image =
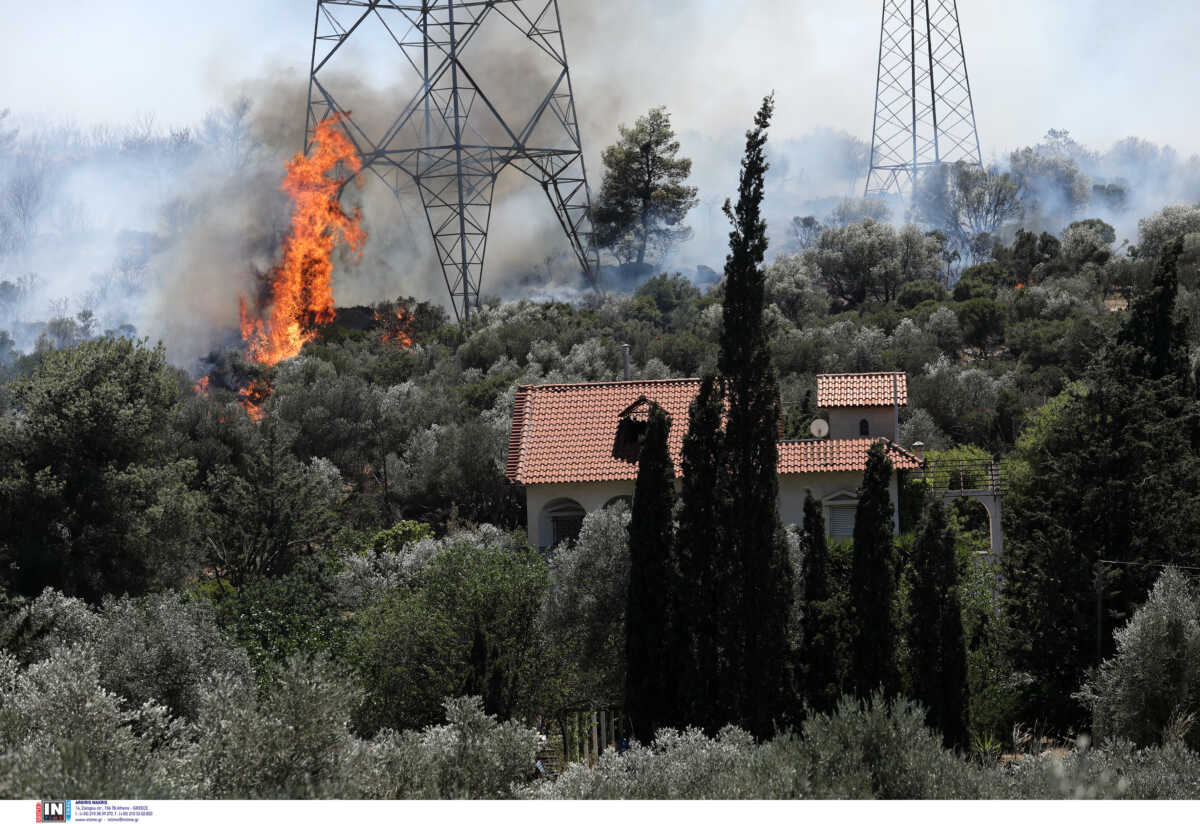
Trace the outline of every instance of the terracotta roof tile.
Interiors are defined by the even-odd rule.
[[[907,406],[907,377],[905,372],[881,372],[877,373],[817,374],[817,406],[821,408],[849,408],[893,405],[893,377],[899,406]]]
[[[895,469],[914,469],[920,466],[921,460],[906,450],[884,438],[861,438],[857,439],[840,439],[785,441],[779,443],[779,474],[851,471],[862,471],[866,466],[868,449],[877,441],[883,441],[888,456],[891,460]]]
[[[612,457],[613,443],[620,414],[643,396],[661,406],[673,418],[668,445],[678,471],[682,441],[687,427],[688,409],[700,386],[699,379],[521,386],[518,390],[506,469],[508,479],[522,484],[636,479],[637,465]]]
[[[668,444],[678,475],[680,471],[680,452],[688,421],[688,407],[700,388],[700,379],[521,386],[517,392],[505,474],[510,481],[527,484],[623,480],[635,480],[637,465],[611,456],[620,414],[643,396],[661,406],[673,419]],[[780,474],[840,471],[860,471],[865,467],[867,450],[875,438],[845,440],[785,441],[779,444]],[[898,469],[915,468],[920,460],[889,442],[889,454]]]

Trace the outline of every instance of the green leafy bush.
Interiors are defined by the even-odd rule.
[[[544,640],[536,624],[547,581],[545,558],[511,535],[498,542],[494,531],[452,535],[409,587],[397,588],[354,617],[357,630],[351,645],[351,657],[369,692],[359,723],[364,731],[417,728],[440,719],[442,698],[467,694],[482,695],[486,709],[503,717],[536,707],[541,685],[540,669]]]

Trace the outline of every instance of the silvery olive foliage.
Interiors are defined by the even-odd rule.
[[[150,702],[162,705],[175,717],[194,718],[198,712],[202,685],[206,677],[224,673],[242,680],[252,675],[247,654],[218,631],[211,608],[206,603],[174,593],[150,595],[143,599],[108,599],[99,614],[99,619],[82,638],[88,652],[104,664],[100,677],[102,686],[122,697],[131,707]]]
[[[229,670],[197,675],[195,717],[179,718],[155,700],[134,703],[103,686],[106,661],[85,643],[62,642],[36,660],[24,664],[8,651],[0,651],[0,796],[9,797],[477,799],[484,798],[603,799],[996,798],[1193,798],[1200,793],[1200,756],[1176,737],[1163,745],[1140,748],[1118,739],[1097,750],[1084,737],[1068,752],[1029,753],[1006,763],[978,763],[941,747],[936,734],[923,725],[924,710],[908,701],[843,701],[833,714],[810,717],[799,730],[756,745],[748,733],[729,726],[712,739],[695,730],[662,730],[650,746],[633,745],[623,754],[609,748],[594,765],[572,764],[555,779],[535,779],[533,764],[541,742],[536,730],[486,714],[478,696],[445,700],[446,723],[408,731],[383,730],[368,740],[355,735],[349,723],[362,691],[348,674],[329,661],[294,658],[278,668],[269,691],[259,692],[251,678]]]
[[[551,557],[549,565],[549,584],[539,622],[565,659],[570,670],[568,690],[575,699],[602,705],[621,704],[625,674],[625,607],[630,568],[628,541],[629,508],[624,502],[585,515],[580,533],[573,546],[558,548]]]
[[[1126,739],[1141,747],[1181,741],[1193,750],[1200,750],[1200,633],[1200,590],[1184,571],[1169,567],[1158,579],[1148,599],[1125,626],[1115,632],[1116,651],[1087,682],[1079,695],[1093,710],[1093,730],[1099,739]]]
[[[536,730],[484,714],[480,698],[447,699],[445,724],[399,733],[386,729],[368,741],[351,732],[351,718],[364,694],[353,675],[327,660],[295,657],[277,668],[265,690],[257,684],[245,654],[223,635],[206,606],[175,594],[106,601],[99,609],[49,590],[37,599],[9,605],[3,624],[7,649],[0,650],[0,797],[247,798],[493,798],[511,796],[511,786],[530,777],[539,740]]]
[[[355,609],[368,605],[381,596],[394,590],[410,588],[415,585],[419,577],[443,551],[454,546],[469,544],[484,552],[498,552],[513,547],[513,535],[489,524],[483,524],[468,532],[460,532],[442,538],[424,537],[405,543],[394,550],[347,553],[340,558],[340,569],[335,578],[334,586],[339,604],[346,609]]]
[[[185,722],[172,719],[164,707],[151,703],[133,705],[101,686],[103,664],[82,645],[60,646],[44,659],[22,668],[8,652],[0,652],[0,798],[64,797],[83,798],[110,797],[126,798],[189,797],[193,782],[186,759],[182,758]]]

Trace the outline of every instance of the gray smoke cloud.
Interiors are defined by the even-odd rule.
[[[0,57],[14,114],[0,127],[0,279],[20,287],[0,294],[0,322],[25,350],[34,345],[42,320],[90,309],[101,329],[127,325],[166,342],[174,362],[184,365],[231,339],[239,292],[250,293],[275,256],[287,219],[287,201],[278,188],[284,161],[302,146],[312,4],[267,0],[251,9],[230,0],[215,0],[202,8],[134,2],[121,12],[128,43],[86,37],[101,13],[53,7],[33,26],[13,18],[12,47]],[[763,94],[777,92],[766,210],[775,251],[781,248],[791,216],[830,214],[841,198],[860,193],[870,126],[879,20],[877,2],[841,5],[762,0],[733,4],[710,1],[562,0],[560,6],[591,188],[600,189],[602,149],[654,105],[668,106],[702,202],[688,219],[695,237],[674,251],[663,267],[693,273],[696,266],[722,267],[729,230],[720,204],[735,193],[745,131]],[[1093,198],[1079,217],[1096,214],[1117,225],[1120,237],[1135,237],[1137,219],[1171,202],[1194,202],[1200,194],[1191,114],[1178,102],[1190,94],[1190,66],[1200,60],[1179,38],[1200,23],[1200,9],[1150,0],[1114,27],[1115,3],[1021,1],[1007,4],[959,4],[985,156],[1005,167],[1010,151],[1037,144],[1048,127],[1070,129],[1080,148],[1038,147],[1043,153],[1067,152],[1091,184],[1119,186],[1126,194],[1119,203]],[[403,294],[448,303],[422,210],[410,192],[398,200],[379,180],[346,190],[346,205],[361,206],[369,236],[362,262],[339,261],[334,294],[340,304],[367,303]],[[576,295],[572,260],[549,205],[536,185],[510,168],[498,180],[484,280],[485,295]],[[469,68],[519,123],[537,99],[552,69],[509,31],[472,43]],[[380,128],[413,93],[399,78],[397,49],[364,37],[337,80],[348,108],[368,127]],[[1043,199],[1047,227],[1066,220],[1047,194]],[[251,105],[237,120],[231,107],[243,94]],[[1175,54],[1171,66],[1145,59],[1146,54]],[[8,146],[1,136],[15,123],[21,131]],[[1134,132],[1156,141],[1119,141]]]

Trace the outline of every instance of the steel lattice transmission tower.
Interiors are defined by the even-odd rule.
[[[360,152],[364,170],[370,169],[399,195],[417,189],[456,314],[465,321],[478,303],[494,190],[499,172],[511,165],[543,187],[586,277],[596,286],[599,270],[598,255],[592,243],[590,197],[557,0],[431,0],[422,3],[369,0],[317,0],[306,127],[306,150],[310,148],[317,123],[338,113],[343,116],[342,127]],[[363,111],[351,100],[364,67],[375,72],[387,65],[381,80],[404,90],[384,113],[375,99]],[[345,53],[374,29],[377,49],[348,62]]]
[[[865,189],[866,196],[908,192],[921,168],[960,161],[975,165],[983,165],[963,44],[955,0],[883,0],[882,17],[870,168]]]

